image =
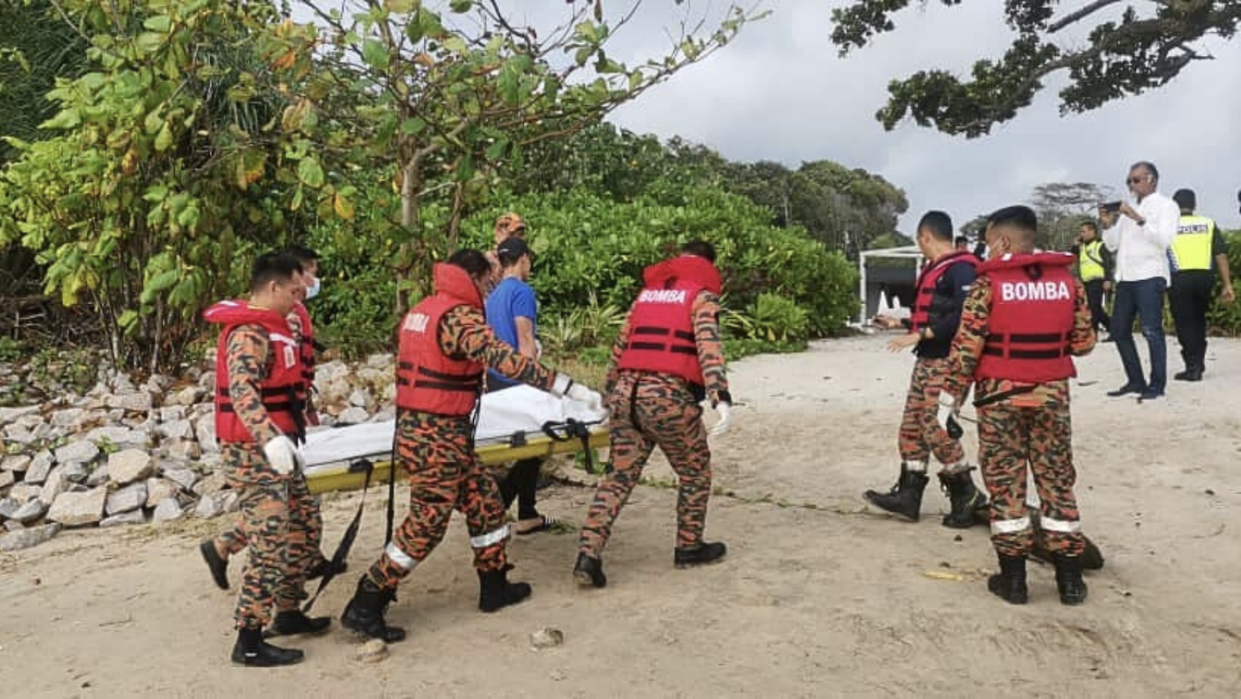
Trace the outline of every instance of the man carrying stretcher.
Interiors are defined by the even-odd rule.
[[[484,369],[491,368],[508,377],[589,405],[594,411],[602,411],[601,395],[563,374],[557,374],[496,339],[483,315],[483,291],[491,275],[490,263],[480,251],[462,250],[434,267],[434,294],[421,301],[405,317],[400,328],[397,380],[396,460],[410,475],[410,509],[391,542],[360,581],[342,616],[343,626],[389,643],[404,639],[404,629],[387,625],[383,615],[399,584],[441,541],[454,508],[465,514],[480,584],[479,608],[489,613],[529,597],[531,586],[507,581],[506,543],[510,536],[498,487],[473,450],[473,414],[478,404]]]

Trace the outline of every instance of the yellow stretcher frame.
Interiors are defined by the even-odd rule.
[[[556,454],[577,453],[583,451],[582,439],[555,440],[545,435],[529,436],[524,444],[512,445],[507,443],[487,444],[476,447],[475,454],[486,465],[495,465],[531,458],[546,458]],[[360,490],[365,482],[364,457],[358,457],[349,462],[308,468],[305,474],[309,489],[312,494],[336,491]],[[381,460],[373,460],[372,483],[386,483],[391,475],[392,463],[388,453],[384,452]],[[604,427],[595,425],[591,430],[588,442],[591,449],[607,448],[610,443],[608,430]]]

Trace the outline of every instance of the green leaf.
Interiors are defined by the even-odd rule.
[[[472,0],[450,0],[449,6],[453,12],[460,13],[468,12],[473,5]]]
[[[163,45],[167,37],[165,34],[150,32],[141,32],[135,41],[136,46],[142,53],[153,53],[159,50]]]
[[[487,159],[492,161],[497,160],[503,156],[509,145],[508,139],[501,139],[492,144],[486,149],[485,154]]]
[[[158,15],[147,18],[143,23],[143,27],[153,32],[158,32],[166,35],[170,30],[171,26],[171,18],[166,15]]]
[[[410,135],[415,135],[423,131],[426,126],[425,120],[417,117],[413,117],[403,121],[401,125],[401,130],[403,134]]]
[[[323,186],[325,179],[324,173],[319,163],[314,157],[308,156],[300,161],[298,167],[298,178],[301,183],[316,189]]]
[[[169,123],[165,122],[155,140],[154,145],[155,149],[160,152],[167,150],[173,143],[173,135]]]
[[[467,45],[464,39],[459,36],[451,36],[443,42],[444,48],[452,52],[459,54],[465,54],[467,51]]]
[[[378,71],[386,71],[390,63],[390,57],[387,48],[383,42],[375,39],[366,39],[363,43],[362,52],[364,61],[372,68]]]
[[[391,12],[398,13],[408,13],[418,9],[421,3],[417,0],[385,0],[385,8]]]
[[[81,123],[81,116],[77,109],[71,108],[67,108],[60,111],[57,115],[41,124],[40,128],[47,129],[71,129],[77,126]]]
[[[138,313],[132,309],[128,309],[121,314],[117,319],[117,323],[120,328],[125,331],[129,331],[135,324],[139,317]]]

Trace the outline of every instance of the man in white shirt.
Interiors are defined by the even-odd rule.
[[[1107,395],[1139,394],[1139,400],[1151,400],[1163,396],[1166,385],[1166,342],[1162,326],[1164,298],[1170,274],[1167,252],[1177,234],[1180,210],[1174,201],[1156,192],[1159,177],[1157,168],[1150,162],[1138,162],[1130,168],[1127,185],[1136,203],[1121,202],[1118,209],[1101,205],[1099,215],[1105,230],[1103,237],[1105,246],[1115,254],[1115,297],[1110,331],[1122,359],[1127,378],[1127,384]],[[1142,333],[1148,344],[1151,366],[1149,382],[1144,376],[1132,334],[1134,314],[1140,318]]]

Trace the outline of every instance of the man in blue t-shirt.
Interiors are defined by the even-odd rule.
[[[531,252],[522,237],[514,236],[502,241],[496,250],[501,272],[500,282],[487,297],[485,304],[487,321],[498,338],[516,349],[521,355],[537,359],[540,352],[536,337],[537,325],[537,303],[534,291],[526,282],[531,270]],[[506,509],[515,498],[518,502],[518,520],[515,529],[517,534],[524,535],[549,530],[556,521],[540,514],[535,506],[537,483],[542,460],[537,457],[516,462],[505,477],[497,479]],[[487,392],[495,392],[517,384],[490,370],[487,377]]]
[[[530,250],[523,238],[511,237],[500,244],[497,249],[497,257],[500,263],[501,280],[487,297],[485,304],[487,321],[494,331],[497,338],[515,348],[520,355],[538,359],[538,353],[536,337],[537,315],[537,303],[534,291],[526,282],[531,268]],[[516,384],[493,370],[489,370],[488,381],[490,391]]]

